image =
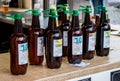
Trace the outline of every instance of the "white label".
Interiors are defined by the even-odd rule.
[[[95,50],[95,35],[96,37],[95,33],[89,33],[89,37],[88,46],[88,50],[91,51]]]
[[[38,37],[37,40],[37,56],[41,56],[44,55],[44,37]]]
[[[104,31],[104,35],[103,44],[103,48],[109,48],[110,46],[110,31]]]
[[[53,57],[61,57],[62,55],[62,39],[57,39],[59,40],[53,40]]]
[[[28,62],[28,43],[24,43],[22,44],[18,44],[18,59],[19,65],[27,64]]]
[[[68,46],[68,31],[63,31],[63,46]]]
[[[82,53],[82,45],[83,37],[81,36],[73,36],[72,39],[72,55],[81,55]]]

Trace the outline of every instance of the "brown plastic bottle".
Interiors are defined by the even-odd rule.
[[[62,54],[63,57],[67,56],[68,44],[68,31],[70,28],[70,17],[69,10],[68,6],[65,6],[63,9],[64,14],[63,15],[61,27],[61,29],[60,29],[62,33],[63,43],[62,47],[63,45],[63,56]]]
[[[15,27],[15,32],[11,35],[10,42],[10,65],[11,73],[14,75],[25,74],[27,70],[28,60],[28,45],[26,36],[23,34],[22,29],[22,20],[21,22],[22,18],[21,14],[15,14],[15,23],[14,21]]]
[[[28,36],[28,41],[29,55],[29,61],[31,65],[41,65],[43,61],[44,55],[44,42],[43,29],[40,28],[39,15],[38,10],[33,10],[32,13],[33,14],[32,19],[32,25],[29,31]]]
[[[100,22],[100,18],[99,14],[96,14],[95,19],[95,23],[94,27],[95,31],[95,36],[96,34],[96,32]],[[96,35],[95,37],[95,51],[96,49]]]
[[[78,10],[73,10],[72,19],[71,24],[72,22],[70,30],[68,32],[68,55],[67,53],[68,62],[72,64],[77,64],[81,63],[82,59],[82,52],[83,38],[83,34],[80,28],[79,21],[79,15]]]
[[[92,22],[91,20],[90,22],[90,18],[91,6],[87,6],[86,9],[85,19],[83,27],[82,31],[83,29],[83,59],[89,60],[93,58],[94,58],[95,52],[95,35],[96,37],[95,33],[96,35],[94,25]]]
[[[108,56],[109,55],[110,45],[110,25],[109,25],[107,20],[106,17],[106,11],[107,13],[106,7],[102,7],[102,11],[100,21],[100,23],[97,29],[97,33],[96,42],[96,54],[99,56]]]
[[[53,18],[51,20],[52,24],[51,25],[51,29],[47,32],[46,37],[46,48],[45,52],[46,58],[47,67],[51,69],[60,68],[62,61],[62,36],[58,28],[58,18],[57,20],[58,16],[56,11],[54,11],[52,12],[50,17]]]
[[[44,30],[44,44],[46,49],[46,35],[48,31],[52,29],[51,27],[52,23],[51,21],[52,19],[53,18],[49,17],[48,23],[48,27]],[[51,13],[56,10],[54,8],[50,8],[49,12],[50,17],[51,16]]]

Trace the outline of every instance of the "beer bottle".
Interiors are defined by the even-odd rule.
[[[108,24],[108,20],[106,18],[106,14],[107,10],[106,7],[102,7],[101,15],[100,22],[99,27],[98,25],[97,31],[96,44],[96,54],[99,56],[108,56],[110,48],[110,25]]]
[[[59,68],[60,68],[62,61],[62,36],[58,28],[58,15],[56,11],[53,11],[51,14],[50,19],[51,17],[51,22],[50,20],[51,24],[51,30],[49,30],[46,34],[46,51],[45,49],[46,59],[47,67],[52,69]]]
[[[10,66],[11,72],[13,75],[17,75],[22,74],[22,75],[26,73],[27,69],[28,61],[28,46],[27,39],[25,35],[22,31],[22,15],[20,14],[15,14],[14,19],[15,19],[14,23],[15,27],[14,26],[15,32],[11,35],[10,40]]]
[[[44,40],[43,31],[40,27],[39,16],[38,10],[33,10],[32,13],[32,25],[29,31],[28,36],[28,41],[29,55],[29,61],[31,65],[41,65],[43,61],[44,53],[44,49],[43,51],[44,47]]]
[[[51,23],[52,18],[50,16],[49,18],[48,22],[48,26],[44,31],[44,44],[46,49],[46,33],[53,28],[51,28],[52,22]],[[51,15],[52,12],[56,10],[54,8],[50,8],[49,13],[49,15]]]
[[[70,28],[70,17],[69,10],[68,6],[65,6],[63,9],[63,14],[64,12],[62,20],[61,29],[60,28],[63,38],[63,57],[66,56],[67,56],[67,52],[68,44],[68,31]]]
[[[88,5],[86,8],[85,19],[83,27],[82,31],[83,29],[83,59],[89,59],[87,60],[94,58],[95,50],[95,35],[96,37],[95,32],[94,25],[92,21],[90,20],[91,6]]]
[[[83,34],[80,28],[79,21],[79,14],[78,10],[73,10],[72,19],[71,24],[72,22],[70,30],[68,32],[68,55],[67,53],[68,62],[72,64],[77,64],[81,63],[82,59],[82,52],[83,38]]]

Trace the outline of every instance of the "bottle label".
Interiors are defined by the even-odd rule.
[[[58,27],[59,26],[58,22],[58,18],[56,18],[56,26]]]
[[[95,36],[96,33],[89,33],[89,37],[88,46],[88,50],[91,51],[95,50],[95,38],[96,34]]]
[[[18,44],[18,61],[19,65],[27,64],[28,62],[28,43],[24,43],[22,44]]]
[[[81,55],[82,53],[82,42],[83,44],[82,40],[83,42],[83,37],[81,36],[73,36],[72,39],[72,55]]]
[[[103,44],[103,48],[109,48],[110,46],[110,31],[104,31],[104,37]]]
[[[68,46],[68,31],[63,31],[63,46]]]
[[[70,16],[70,14],[67,14],[67,20],[69,20]]]
[[[62,39],[57,39],[59,40],[53,40],[53,57],[61,57],[62,55]]]
[[[37,56],[41,56],[44,55],[44,37],[38,37],[37,42]]]

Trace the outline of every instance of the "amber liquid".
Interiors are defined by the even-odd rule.
[[[71,28],[68,32],[68,55],[67,53],[68,62],[72,64],[81,63],[82,59],[82,52],[78,54],[73,54],[73,49],[72,51],[73,47],[72,40],[73,42],[72,38],[75,37],[79,37],[83,35],[79,25],[79,21],[78,16],[73,16],[72,19],[72,24]],[[82,45],[81,48],[82,50]],[[79,49],[79,51],[80,51],[80,50]]]
[[[96,53],[98,56],[108,56],[109,54],[109,52],[110,48],[105,48],[103,47],[104,43],[102,42],[104,42],[104,38],[103,38],[105,30],[106,31],[110,31],[110,25],[108,23],[104,23],[102,27],[102,28],[101,33],[100,30],[101,29],[98,29],[99,33],[98,31],[99,34],[97,34],[98,38],[97,36],[97,40],[99,39],[99,41],[97,41],[97,42]],[[100,37],[100,32],[101,34],[101,35]],[[99,43],[100,41],[100,45]]]
[[[48,26],[44,31],[44,45],[46,50],[46,36],[48,31],[52,29],[51,27],[52,23],[52,21],[51,23],[52,19],[53,18],[49,17]]]
[[[9,5],[2,5],[2,10],[4,14],[7,14],[9,9]]]
[[[95,55],[95,45],[94,46],[93,45],[91,50],[91,46],[88,46],[91,45],[91,44],[88,43],[91,43],[91,42],[89,42],[91,39],[90,39],[90,35],[92,35],[93,33],[94,37],[95,37],[95,29],[94,29],[94,24],[92,23],[92,21],[90,21],[90,15],[87,12],[85,17],[85,21],[82,28],[82,31],[83,31],[83,59],[91,60],[90,59],[94,58],[94,55]],[[94,42],[94,44],[95,44],[95,38],[94,39],[92,42]],[[90,47],[90,48],[89,48]]]
[[[21,34],[21,30],[22,24],[21,26],[22,22],[20,21],[15,21],[15,25],[18,25],[14,27],[18,28],[17,29],[17,31],[15,30],[16,31],[14,35],[13,33],[10,39],[10,65],[11,73],[14,75],[25,74],[27,70],[27,64],[28,66],[27,62],[26,64],[19,65],[18,62],[19,58],[18,60],[19,55],[17,54],[19,54],[18,51],[18,44],[20,44],[27,43],[27,39],[25,35],[22,33]],[[18,26],[20,27],[17,27]]]
[[[42,65],[43,60],[44,56],[44,44],[43,31],[40,27],[39,21],[39,17],[37,16],[33,16],[32,25],[31,29],[30,29],[28,37],[29,41],[28,43],[29,47],[28,45],[29,49],[29,61],[31,65]]]
[[[105,42],[104,37],[105,32],[104,34],[105,31],[110,31],[110,26],[107,21],[106,18],[106,13],[104,12],[102,12],[101,16],[101,20],[99,25],[97,29],[97,33],[96,42],[96,54],[99,56],[108,56],[109,54],[110,47],[104,48],[104,40]],[[109,43],[109,40],[108,41]]]
[[[60,68],[62,62],[62,54],[61,55],[61,56],[55,56],[53,55],[54,51],[53,52],[54,48],[53,50],[54,46],[53,44],[55,40],[59,40],[62,39],[61,33],[60,32],[57,27],[56,20],[54,17],[51,21],[52,23],[51,27],[52,29],[53,30],[48,30],[48,32],[46,34],[46,48],[45,52],[46,58],[47,67],[52,69],[59,68]],[[61,52],[62,53],[62,50]]]
[[[90,34],[95,34],[95,32],[93,26],[90,25],[90,26],[88,26],[88,28],[85,28],[85,30],[82,31],[84,32],[84,35],[83,35],[83,59],[91,60],[90,59],[94,58],[94,55],[95,55],[95,49],[94,50],[88,50],[89,49],[88,46],[90,42],[89,41]],[[95,45],[94,48],[95,48]],[[94,41],[94,42],[96,42]],[[95,39],[94,39],[95,40]]]

